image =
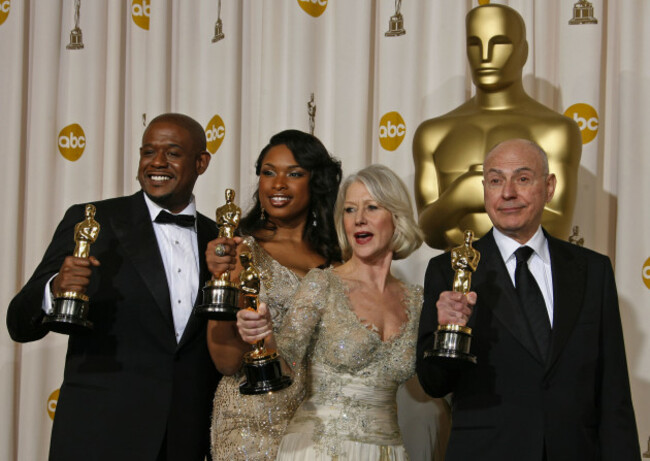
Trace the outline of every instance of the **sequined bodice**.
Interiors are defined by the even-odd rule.
[[[265,395],[244,396],[239,393],[239,383],[242,377],[241,372],[231,376],[223,377],[215,394],[212,429],[212,452],[214,460],[225,460],[229,461],[274,459],[278,444],[290,419],[304,396],[304,379],[302,368],[298,367],[294,376],[294,382],[290,387],[281,391]],[[261,276],[260,300],[266,302],[271,313],[275,330],[281,326],[288,303],[298,286],[300,279],[296,274],[276,261],[251,237],[246,237],[243,242],[251,251],[254,263]]]
[[[404,302],[408,317],[398,333],[387,341],[382,341],[378,333],[362,324],[351,308],[345,284],[331,269],[310,271],[292,300],[277,338],[280,353],[288,363],[301,363],[304,359],[308,365],[309,386],[306,399],[296,413],[287,432],[312,433],[315,443],[327,451],[330,456],[336,455],[341,440],[348,440],[385,445],[394,445],[402,442],[397,423],[395,396],[398,386],[414,374],[417,328],[422,301],[422,288],[414,286],[404,286]]]

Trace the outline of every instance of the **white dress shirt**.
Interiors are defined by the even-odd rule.
[[[173,317],[176,340],[180,341],[192,311],[197,296],[199,285],[199,258],[196,226],[188,228],[172,224],[160,224],[153,221],[163,209],[144,194],[144,198],[149,211],[166,274]],[[185,214],[197,217],[194,196],[188,206],[178,214]]]
[[[493,235],[498,248],[504,261],[514,287],[515,285],[515,276],[516,262],[515,251],[522,246],[530,246],[534,251],[528,261],[528,267],[540,288],[545,302],[551,326],[553,325],[553,287],[550,254],[547,240],[540,226],[536,232],[530,240],[522,245],[504,234],[497,229],[493,227]]]

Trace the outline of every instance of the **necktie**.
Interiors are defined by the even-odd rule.
[[[519,247],[515,252],[517,263],[515,273],[515,279],[516,289],[521,305],[529,324],[532,333],[541,353],[542,358],[546,360],[548,354],[551,332],[551,327],[549,317],[544,299],[541,291],[534,277],[530,271],[527,262],[534,250],[527,246]]]
[[[155,223],[166,224],[175,224],[182,227],[193,227],[195,222],[195,217],[191,215],[179,214],[181,215],[175,215],[171,214],[164,210],[162,210],[155,219]]]

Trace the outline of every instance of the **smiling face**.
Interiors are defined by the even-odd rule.
[[[506,87],[516,81],[521,80],[522,69],[527,57],[527,43],[525,39],[525,27],[521,18],[514,10],[500,5],[489,5],[481,7],[477,7],[468,14],[466,22],[467,34],[467,54],[472,74],[472,78],[476,86],[484,90],[496,90]]]
[[[544,206],[553,198],[556,182],[555,176],[546,172],[541,154],[534,147],[524,140],[510,140],[502,143],[489,153],[484,162],[484,191],[485,209],[494,226],[504,234],[523,244],[533,236],[541,223]]]
[[[346,192],[343,210],[343,224],[346,236],[351,247],[353,256],[363,260],[378,260],[393,252],[392,247],[392,240],[395,229],[392,213],[382,206],[372,197],[363,183],[354,181],[348,188]]]
[[[281,222],[306,222],[310,201],[309,183],[311,174],[299,165],[291,151],[285,144],[273,146],[266,154],[261,163],[259,181],[259,197],[260,203],[272,221],[277,224]]]
[[[190,201],[196,179],[206,170],[210,160],[210,154],[204,151],[200,153],[196,148],[189,132],[184,128],[170,121],[159,121],[149,125],[145,131],[140,152],[140,158],[138,170],[138,180],[143,190],[152,201],[174,213],[182,211]]]

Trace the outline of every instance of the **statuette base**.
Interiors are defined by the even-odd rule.
[[[42,321],[43,325],[50,331],[68,335],[87,333],[93,329],[93,323],[87,319],[88,313],[88,298],[86,295],[74,292],[68,292],[55,295],[54,304],[52,313],[46,314]]]
[[[437,330],[434,335],[434,343],[433,350],[425,352],[424,358],[434,360],[444,364],[445,366],[455,368],[464,368],[475,365],[477,362],[476,356],[470,353],[471,339],[471,328],[465,326],[455,325],[439,325]]]
[[[389,25],[389,30],[384,35],[388,37],[405,35],[406,32],[404,28],[403,16],[400,14],[396,14],[398,15],[394,15],[390,18]]]
[[[213,320],[230,321],[235,321],[237,313],[239,310],[238,304],[239,300],[239,289],[237,284],[219,279],[209,281],[202,289],[203,297],[203,303],[195,308],[195,314],[199,316]]]
[[[258,350],[256,350],[246,353],[244,357],[244,372],[247,379],[239,385],[241,395],[258,395],[281,390],[288,387],[292,384],[291,378],[282,374],[281,366],[277,352],[268,352],[264,349]]]

